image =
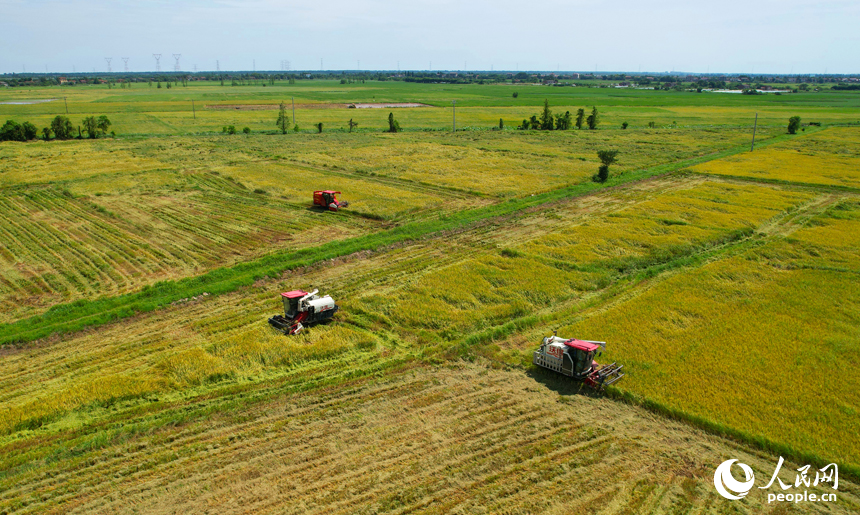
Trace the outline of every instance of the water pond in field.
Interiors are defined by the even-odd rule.
[[[30,100],[10,101],[0,102],[0,105],[30,105],[35,104],[44,103],[56,100],[57,99],[40,99],[36,100]]]

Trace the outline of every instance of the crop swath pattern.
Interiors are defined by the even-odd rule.
[[[165,195],[126,195],[122,197],[73,197],[53,188],[32,188],[23,193],[11,192],[0,196],[0,208],[4,213],[4,222],[0,227],[0,305],[3,321],[10,321],[50,305],[79,298],[121,294],[157,281],[196,274],[218,265],[228,265],[242,258],[253,257],[272,248],[294,248],[314,241],[356,235],[366,223],[360,219],[335,219],[300,210],[286,209],[275,202],[230,185],[229,181],[220,180],[217,189],[200,179],[197,189]]]
[[[341,358],[276,380],[232,385],[217,394],[162,401],[143,408],[119,402],[101,423],[115,427],[110,437],[97,438],[99,426],[54,436],[38,446],[18,445],[16,451],[31,458],[28,466],[14,466],[0,480],[0,503],[21,513],[118,512],[149,511],[167,505],[178,511],[194,512],[216,507],[220,513],[440,513],[486,511],[514,513],[606,511],[610,513],[677,512],[724,502],[715,494],[708,472],[730,455],[762,472],[772,466],[771,460],[677,423],[659,420],[644,411],[607,400],[569,394],[565,382],[543,377],[544,386],[521,374],[497,371],[474,365],[430,370],[399,365],[397,361],[371,355],[347,354],[356,372],[371,377],[324,387],[325,377],[347,361]],[[856,484],[840,480],[840,503],[825,507],[842,513],[858,502]],[[747,513],[771,512],[762,495],[755,491],[738,509]],[[386,378],[373,379],[373,371],[386,371]]]

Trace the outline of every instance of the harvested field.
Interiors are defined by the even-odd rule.
[[[569,383],[540,372],[533,376],[461,363],[450,367],[392,369],[384,375],[295,391],[300,382],[318,383],[325,372],[319,369],[256,384],[237,381],[212,394],[175,397],[144,407],[121,401],[101,410],[100,423],[54,434],[50,440],[15,443],[16,452],[31,457],[27,467],[3,463],[7,473],[0,481],[0,504],[21,513],[67,513],[198,512],[213,508],[220,513],[559,513],[676,513],[724,504],[713,488],[713,471],[720,462],[733,457],[751,466],[757,479],[769,477],[779,457],[757,452],[617,401],[574,394]],[[860,505],[860,492],[855,484],[840,477],[837,502],[794,506],[803,513],[850,513]],[[784,506],[766,504],[766,491],[755,489],[744,502],[731,506],[740,513],[783,513]],[[785,463],[781,479],[791,484],[798,464]],[[95,442],[101,424],[113,426],[113,437]],[[369,366],[373,358],[354,355],[356,366]],[[808,489],[819,494],[830,492],[829,486]],[[239,405],[230,401],[237,395],[245,400]]]

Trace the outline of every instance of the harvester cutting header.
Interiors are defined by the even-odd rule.
[[[598,391],[620,380],[624,375],[621,371],[623,366],[616,363],[602,366],[594,360],[595,354],[600,355],[599,348],[605,350],[606,342],[562,338],[557,336],[554,331],[553,335],[544,338],[539,349],[534,352],[533,360],[534,364],[557,372],[583,382],[588,386]]]

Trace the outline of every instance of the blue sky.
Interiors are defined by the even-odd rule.
[[[221,70],[280,70],[282,61],[290,61],[291,69],[320,70],[320,58],[324,69],[395,69],[410,70],[488,70],[667,71],[766,73],[860,73],[860,1],[769,0],[652,1],[506,0],[485,1],[419,0],[325,0],[298,2],[263,0],[234,1],[22,0],[0,0],[0,72],[36,72],[107,71],[106,57],[112,57],[112,70],[123,71],[123,57],[127,57],[130,71],[154,71],[153,53],[162,53],[161,70],[173,70],[177,53],[181,70],[214,70],[219,60]]]

